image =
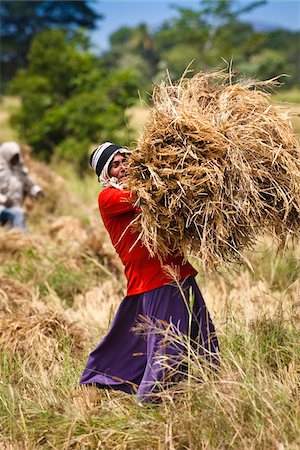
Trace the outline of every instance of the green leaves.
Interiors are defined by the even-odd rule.
[[[70,0],[66,1],[60,0],[51,1],[45,0],[30,0],[24,1],[16,0],[12,1],[8,0],[2,0],[0,5],[1,19],[1,27],[0,31],[1,43],[1,61],[3,68],[3,82],[9,81],[19,68],[27,66],[27,55],[32,39],[43,30],[50,30],[62,28],[70,35],[75,33],[79,28],[94,29],[98,20],[102,19],[102,15],[93,10],[91,2],[83,0],[77,1]]]
[[[86,43],[81,32],[69,38],[63,30],[47,30],[34,39],[29,55],[29,68],[20,71],[11,84],[11,92],[20,95],[22,100],[22,108],[12,117],[12,122],[18,129],[23,139],[32,146],[35,154],[48,161],[54,157],[70,161],[70,153],[75,167],[82,169],[87,163],[88,159],[87,155],[89,146],[107,139],[112,140],[117,139],[123,133],[122,138],[126,137],[130,130],[126,130],[125,125],[124,110],[133,104],[137,97],[137,79],[135,74],[132,70],[121,71],[114,69],[109,70],[101,65],[90,51],[85,48]],[[69,144],[76,142],[69,150]]]

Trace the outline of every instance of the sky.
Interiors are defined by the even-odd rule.
[[[173,5],[183,6],[195,9],[199,7],[199,1],[185,0],[129,0],[97,0],[97,5],[94,4],[95,9],[104,16],[104,20],[99,21],[98,30],[94,31],[92,37],[92,41],[96,50],[101,51],[107,49],[109,41],[109,35],[122,26],[134,26],[140,23],[147,23],[150,29],[156,29],[163,21],[176,15],[176,10],[170,6]],[[250,13],[245,14],[240,18],[244,21],[250,22],[259,27],[282,27],[294,31],[300,30],[300,0],[268,0],[266,5],[258,7]],[[249,4],[248,0],[240,0],[238,4],[243,5]]]

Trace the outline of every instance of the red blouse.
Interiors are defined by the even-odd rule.
[[[99,209],[105,226],[110,236],[112,243],[121,259],[122,262],[125,267],[125,273],[127,280],[127,295],[139,294],[165,285],[174,282],[174,278],[168,275],[163,267],[164,266],[171,266],[175,268],[180,280],[192,275],[196,275],[196,270],[188,263],[183,263],[183,257],[168,256],[163,262],[163,265],[157,257],[151,257],[146,247],[138,239],[139,233],[131,230],[130,223],[135,217],[137,213],[132,204],[132,195],[129,191],[125,191],[110,187],[101,191],[98,199]]]

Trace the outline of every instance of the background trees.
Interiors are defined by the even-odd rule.
[[[247,75],[267,79],[284,73],[290,76],[284,80],[287,88],[297,84],[299,79],[299,51],[300,33],[280,29],[268,30],[257,30],[252,24],[244,22],[241,18],[244,13],[258,7],[267,2],[263,0],[250,1],[241,7],[236,6],[235,0],[202,0],[197,8],[174,7],[178,14],[165,21],[156,29],[152,31],[145,23],[134,27],[123,27],[114,32],[110,38],[110,46],[103,57],[108,67],[133,68],[139,77],[139,87],[141,91],[151,89],[151,83],[155,82],[165,74],[167,69],[172,78],[179,78],[187,66],[193,61],[192,67],[195,71],[224,66],[223,60],[229,61],[233,60],[233,66]]]
[[[13,115],[12,120],[23,138],[30,145],[38,156],[48,161],[53,157],[66,159],[76,164],[77,168],[82,168],[86,165],[88,148],[91,143],[96,143],[100,140],[126,140],[129,130],[125,127],[124,112],[136,99],[136,81],[133,71],[108,70],[88,49],[89,45],[88,40],[84,34],[80,33],[69,36],[62,30],[49,30],[41,33],[33,39],[28,56],[28,68],[20,70],[10,86],[10,91],[20,96],[22,101],[22,107]]]
[[[21,0],[1,0],[0,6],[1,20],[0,39],[1,37],[1,51],[2,83],[10,80],[19,68],[27,66],[27,56],[32,38],[44,29],[62,28],[70,33],[75,30],[81,27],[91,30],[96,27],[97,20],[103,18],[90,7],[90,1],[75,1],[71,0],[65,1],[29,0],[25,1]]]
[[[234,0],[202,0],[196,8],[175,8],[178,14],[165,21],[156,29],[151,29],[145,22],[133,27],[122,27],[111,34],[109,49],[99,55],[92,53],[87,31],[79,31],[81,27],[91,31],[102,16],[95,11],[95,2],[83,0],[75,1],[59,1],[39,0],[35,1],[1,0],[2,88],[6,85],[6,91],[19,95],[22,101],[21,109],[12,117],[14,124],[39,157],[50,160],[53,156],[75,161],[80,168],[86,159],[87,148],[94,143],[108,139],[124,140],[129,139],[129,131],[125,122],[125,111],[141,95],[149,99],[148,92],[152,92],[152,84],[159,81],[168,72],[172,79],[180,78],[186,67],[192,62],[191,69],[196,71],[225,66],[224,60],[233,62],[233,67],[248,76],[268,79],[283,73],[289,76],[283,79],[286,88],[297,86],[300,78],[299,51],[300,33],[278,29],[257,31],[252,25],[241,20],[242,14],[263,4],[266,0],[254,0],[239,8]]]

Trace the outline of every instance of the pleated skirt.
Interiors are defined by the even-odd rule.
[[[218,364],[219,346],[214,326],[199,288],[194,277],[190,277],[178,283],[172,283],[144,293],[125,297],[119,306],[108,332],[90,354],[87,363],[80,380],[80,384],[91,384],[101,388],[108,388],[121,390],[128,393],[136,393],[139,401],[146,401],[151,398],[152,394],[164,387],[171,380],[176,379],[176,373],[183,375],[189,341],[193,348],[193,354],[197,351],[200,358],[214,364]]]

